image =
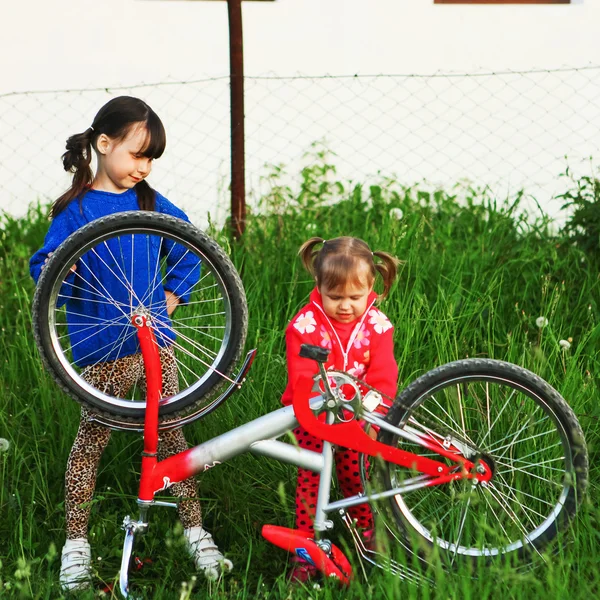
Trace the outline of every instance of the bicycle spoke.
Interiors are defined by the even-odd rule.
[[[87,264],[82,257],[79,261],[81,265],[85,266],[88,271],[92,276],[98,283],[101,288],[103,289],[103,293],[99,292],[96,288],[90,281],[86,281],[76,270],[75,275],[81,277],[85,284],[90,287],[96,292],[109,300],[109,302],[123,314],[121,315],[128,316],[124,309],[121,307],[126,305],[113,299],[106,288],[98,278],[91,268]]]
[[[490,512],[495,518],[498,525],[502,531],[506,540],[510,540],[511,537],[506,530],[502,521],[489,500],[488,495],[492,495],[485,493],[480,487],[479,493],[484,499],[487,505]],[[503,547],[498,550],[503,550]],[[504,544],[505,546],[508,544]]]
[[[489,447],[490,450],[495,450],[499,444],[509,439],[515,437],[514,428],[518,426],[520,421],[513,417],[511,420],[511,424],[507,432],[504,436],[497,439]],[[533,420],[534,414],[525,414],[527,420],[525,426],[533,429],[542,423],[548,420],[548,416],[544,415],[536,421]]]
[[[562,484],[538,475],[527,470],[513,467],[514,468],[510,468],[502,470],[498,470],[498,473],[501,474],[512,472],[518,472],[542,481],[551,485],[561,488],[563,487]]]
[[[462,439],[462,433],[460,430],[460,425],[456,424],[457,429],[452,429],[454,428],[448,426],[448,424],[444,422],[442,418],[438,416],[429,409],[421,406],[419,409],[423,408],[423,411],[446,428],[446,431],[450,431],[456,435],[457,439]],[[467,441],[474,446],[476,445],[467,436]],[[445,435],[437,434],[441,437],[445,437]],[[455,423],[455,422],[452,418],[452,422]]]
[[[129,294],[130,300],[130,312],[133,312],[133,306],[132,301],[134,297],[138,303],[138,306],[142,304],[135,291],[131,282],[129,281],[125,272],[119,265],[117,260],[114,256],[107,242],[105,240],[104,246],[115,262],[124,279],[120,280],[117,275],[97,252],[94,250],[95,253],[101,261],[114,276],[117,281],[122,281]],[[131,246],[132,246],[131,259],[131,279],[133,279],[134,268],[133,259],[135,253],[134,248],[134,240],[132,235]],[[123,260],[123,254],[121,251],[121,260]]]
[[[76,271],[73,273],[74,279],[78,277],[80,279],[86,284],[86,288],[75,283],[69,283],[65,280],[63,280],[63,284],[75,289],[83,291],[88,295],[93,295],[107,300],[106,294],[98,291],[95,287],[85,280],[81,274]],[[111,304],[119,305],[127,309],[129,305],[112,299],[107,302]],[[58,297],[80,299],[80,298],[67,296],[59,292]],[[82,264],[87,267],[85,263]],[[90,300],[88,297],[86,301]]]
[[[522,438],[510,443],[499,447],[495,447],[492,451],[497,452],[506,448],[510,448],[515,446],[515,445],[524,443],[544,436],[551,435],[554,433],[549,430],[544,432],[543,432],[530,436],[526,438]]]
[[[158,277],[159,276],[163,262],[168,263],[171,253],[175,247],[175,244],[172,245],[165,257],[162,256],[163,246],[163,238],[161,238],[159,249],[155,263],[155,270],[152,282],[148,281],[148,288],[142,299],[144,304],[150,299],[151,299],[158,288],[162,286],[164,280]],[[147,238],[146,246],[149,250],[151,244]]]
[[[226,375],[215,368],[209,363],[201,359],[193,354],[188,350],[180,344],[174,342],[168,338],[159,330],[157,330],[157,334],[163,339],[172,345],[183,353],[199,362],[205,366],[210,370],[216,373],[231,383],[236,383]],[[182,363],[190,372],[195,374],[191,369]]]
[[[483,444],[487,438],[491,433],[494,427],[500,418],[500,417],[514,396],[517,390],[512,390],[511,395],[507,399],[499,412],[496,417],[494,421],[481,441],[479,445],[483,447]]]
[[[535,528],[537,525],[535,521],[531,518],[530,513],[531,513],[544,520],[545,516],[534,509],[526,505],[519,500],[517,496],[510,487],[506,485],[504,478],[501,474],[498,478],[502,483],[502,487],[507,486],[508,492],[504,493],[500,488],[497,483],[494,489],[509,501],[510,499],[517,504],[525,516],[530,522],[531,525]]]
[[[522,461],[543,452],[546,453],[550,450],[554,448],[561,448],[562,450],[562,445],[560,441],[553,444],[537,450],[529,454],[525,455],[518,459],[514,458],[511,460],[516,461]],[[537,461],[535,464],[539,464]]]
[[[202,345],[184,334],[180,331],[176,330],[165,321],[156,317],[155,316],[155,321],[161,328],[176,334],[177,338],[182,340],[192,347],[192,348],[201,352],[210,359],[214,359],[218,353]]]
[[[459,546],[460,546],[460,541],[462,537],[463,532],[468,510],[471,502],[471,496],[469,495],[467,499],[466,505],[464,508],[459,527],[458,535],[456,540],[454,543],[454,547],[455,547],[451,563],[452,565],[456,559]]]
[[[95,362],[97,363],[104,362],[110,359],[111,354],[114,350],[118,342],[118,338],[111,344],[106,344],[100,347],[95,349],[91,352],[84,356],[79,358],[79,362],[83,363],[91,356],[98,353],[98,351],[102,351],[109,346],[109,351],[105,353],[103,357]],[[126,335],[126,341],[135,336],[136,336],[136,332],[133,328],[132,331]]]
[[[174,324],[173,330],[177,332],[178,335],[182,335],[181,332],[182,329],[190,330],[195,332],[198,334],[216,341],[220,343],[222,339],[204,331],[204,329],[208,329],[208,327],[202,327],[201,329],[185,324],[180,323],[180,320],[177,320]]]
[[[501,508],[509,517],[520,532],[523,538],[529,543],[531,547],[539,556],[543,558],[541,554],[534,545],[525,528],[520,521],[517,516],[512,510],[510,506],[506,506],[502,500],[497,498],[491,490],[498,491],[492,482],[487,489],[490,493],[496,500]]]
[[[509,489],[515,493],[526,496],[538,502],[546,505],[550,507],[554,507],[554,504],[537,496],[525,492],[521,489],[513,488],[515,487],[510,486],[500,474],[503,482],[503,486]]]
[[[107,383],[110,384],[113,375],[117,366],[117,361],[115,360],[112,365],[112,367],[110,373],[109,372]],[[126,338],[124,337],[116,354],[119,356],[123,346],[126,340]],[[126,390],[122,392],[122,396],[123,395],[125,394],[127,390]]]
[[[525,463],[519,468],[532,467],[539,467],[551,463],[561,461],[559,462],[563,462],[565,457],[563,456],[534,463],[522,461],[519,459],[515,459],[510,463],[506,463],[496,459],[495,462],[498,465],[504,466],[512,468],[515,463]],[[564,469],[560,469],[555,467],[547,467],[545,470],[555,471],[560,473],[564,473]]]
[[[95,330],[93,333],[73,344],[70,347],[71,351],[74,348],[98,335],[100,333],[115,325],[116,324],[111,322],[109,323],[105,322],[104,326],[100,328]],[[82,360],[91,354],[87,354],[86,357],[82,357],[79,361],[84,361]],[[132,328],[132,334],[135,334],[135,330]],[[123,329],[126,330],[126,326],[124,326]]]
[[[189,253],[189,250],[186,248],[184,253],[175,264],[171,266],[169,270],[162,276],[160,280],[156,281],[154,286],[149,292],[147,296],[148,298],[152,298],[155,291],[160,287],[164,288],[164,284],[170,275],[174,270]],[[165,261],[168,265],[168,260],[170,256],[173,249],[175,248],[175,243],[169,251]],[[181,281],[180,283],[177,288],[181,285]],[[173,293],[176,293],[173,289]]]

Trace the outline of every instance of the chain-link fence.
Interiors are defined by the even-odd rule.
[[[409,75],[293,77],[269,76],[246,78],[246,184],[249,198],[256,199],[265,189],[268,165],[285,165],[292,188],[313,142],[321,140],[330,151],[340,179],[364,183],[390,178],[407,185],[426,181],[428,185],[449,187],[465,179],[478,186],[489,186],[499,198],[523,189],[545,209],[554,213],[561,202],[552,198],[565,189],[566,182],[559,177],[569,163],[575,173],[590,174],[589,157],[594,156],[600,143],[600,66],[543,70]],[[95,89],[24,92],[0,95],[0,208],[19,215],[31,201],[53,199],[69,185],[59,159],[67,136],[87,128],[100,106],[113,96],[128,94],[144,98],[164,120],[168,137],[167,153],[157,162],[150,180],[152,185],[186,210],[199,225],[205,222],[209,211],[213,219],[222,220],[229,212],[230,149],[228,76],[181,82],[170,82]]]

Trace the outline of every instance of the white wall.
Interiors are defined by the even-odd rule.
[[[289,74],[407,73],[456,70],[543,67],[600,63],[600,48],[597,29],[600,19],[600,1],[590,0],[569,5],[435,5],[432,0],[277,0],[273,2],[243,2],[246,74],[280,73]],[[163,0],[24,0],[6,3],[0,19],[0,49],[3,63],[0,92],[107,84],[162,80],[168,76],[178,79],[204,74],[224,74],[228,72],[226,2]]]
[[[600,21],[600,0],[588,0],[569,5],[434,5],[432,0],[277,0],[273,2],[247,2],[243,4],[246,74],[404,74],[446,72],[472,72],[600,65],[600,45],[597,39],[597,25]],[[225,2],[191,2],[171,0],[23,0],[6,7],[0,18],[0,53],[3,71],[0,80],[0,162],[15,154],[13,147],[2,149],[3,140],[22,130],[16,118],[17,100],[5,108],[2,94],[27,90],[51,90],[192,79],[205,75],[225,75],[228,71],[227,12]],[[89,100],[73,108],[73,123],[69,123],[69,107],[54,108],[37,101],[57,119],[47,142],[40,134],[40,151],[49,153],[44,173],[57,169],[57,186],[63,186],[58,160],[66,135],[86,126],[98,106]],[[249,181],[256,184],[258,167],[274,157],[290,157],[284,151],[292,141],[282,130],[281,138],[265,156],[249,139]],[[317,105],[323,90],[336,96],[336,91],[313,86],[314,92],[302,90],[303,101],[294,109],[295,93],[290,101],[281,90],[274,91],[274,108],[289,105],[291,124],[299,119],[306,101]],[[211,104],[219,116],[213,146],[227,145],[225,82]],[[18,213],[23,205],[14,203],[19,194],[12,189],[10,202],[2,192],[13,183],[0,180],[0,206]],[[581,80],[563,85],[556,94],[569,104],[570,94],[576,95]],[[587,116],[598,95],[596,85],[590,74],[591,85],[585,92]],[[531,80],[549,97],[562,82],[554,77],[545,91],[542,76]],[[314,132],[303,130],[307,140],[316,139],[328,129],[327,119],[318,122]],[[422,168],[409,172],[413,179],[432,176],[425,166],[436,161],[425,156]],[[584,156],[597,146],[596,123],[585,140]],[[214,174],[211,190],[229,176],[226,165]],[[263,94],[270,89],[264,85],[249,102],[268,104]],[[381,149],[365,149],[366,162],[377,162]],[[210,95],[201,101],[204,118],[211,119]],[[519,87],[502,83],[498,89],[508,88],[511,95],[524,93]],[[448,169],[448,176],[458,175],[472,163],[464,163],[455,170]],[[346,172],[360,179],[360,167],[351,164]],[[340,141],[342,152],[350,140],[351,131]],[[536,148],[523,150],[525,156],[536,154]],[[160,112],[172,124],[176,116]],[[506,105],[500,93],[492,95]],[[398,170],[401,177],[405,167],[400,163]],[[467,87],[458,96],[469,96]],[[478,90],[470,95],[477,103]],[[36,141],[34,130],[26,135]],[[340,126],[333,120],[329,130]],[[217,201],[215,192],[208,205]]]

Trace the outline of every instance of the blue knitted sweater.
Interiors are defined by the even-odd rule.
[[[123,357],[140,351],[136,331],[131,322],[131,313],[142,304],[152,312],[154,330],[160,346],[170,345],[176,337],[166,310],[165,289],[173,292],[182,303],[188,301],[190,292],[201,276],[199,259],[180,245],[156,236],[137,234],[113,238],[84,254],[77,262],[75,271],[69,274],[61,288],[58,301],[59,305],[66,305],[66,318],[73,357],[76,364],[80,367]],[[120,194],[90,189],[81,200],[74,200],[52,220],[43,247],[34,254],[30,261],[30,273],[37,283],[46,258],[72,233],[93,220],[118,212],[139,210],[135,189]],[[187,215],[161,195],[156,193],[156,212],[167,214],[189,221]],[[156,265],[160,255],[166,262],[166,270],[162,274]],[[123,284],[124,276],[129,283]]]

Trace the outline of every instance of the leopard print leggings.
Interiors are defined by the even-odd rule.
[[[65,478],[66,527],[67,539],[86,538],[89,518],[99,462],[110,438],[111,430],[93,420],[94,413],[82,407],[79,428],[69,456]],[[111,395],[123,397],[134,384],[138,384],[143,390],[145,386],[145,375],[142,356],[140,353],[88,367],[82,372],[82,377],[91,385]],[[178,509],[180,519],[184,528],[202,525],[202,516],[195,478],[190,478],[182,482],[174,484],[170,489],[173,495],[185,499],[180,501]],[[163,392],[165,396],[174,395],[178,390],[177,368],[172,348],[160,348],[160,354],[163,376]],[[160,432],[157,459],[162,460],[173,454],[186,450],[188,446],[181,429]]]

